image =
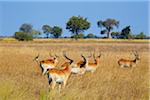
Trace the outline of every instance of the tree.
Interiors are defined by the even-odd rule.
[[[32,34],[28,34],[24,32],[15,32],[14,37],[15,38],[20,41],[22,41],[27,40],[25,41],[33,40],[33,38]]]
[[[102,27],[106,28],[102,30],[101,33],[102,34],[107,34],[107,38],[112,38],[111,35],[111,29],[112,31],[115,25],[118,29],[119,23],[119,21],[117,21],[114,19],[106,19],[105,21],[99,20],[97,23],[98,27],[102,28]]]
[[[27,40],[25,41],[33,40],[33,38],[40,34],[40,32],[32,28],[34,27],[30,24],[26,24],[26,22],[24,25],[23,23],[19,29],[19,32],[15,32],[14,37],[15,38],[20,41],[22,41]]]
[[[23,24],[22,24],[20,28],[19,27],[20,32],[31,33],[32,31],[33,26],[30,24],[25,23]]]
[[[80,16],[76,17],[77,16],[72,16],[66,24],[66,29],[67,29],[71,32],[72,32],[73,35],[79,35],[79,33],[83,32],[88,29],[90,28],[90,22],[87,21],[87,18],[84,18]],[[76,39],[78,39],[77,37]]]
[[[145,39],[146,37],[146,35],[142,32],[135,36],[136,39]]]
[[[127,27],[123,28],[120,35],[123,36],[124,39],[128,39],[133,38],[135,37],[131,34],[131,30],[130,26],[125,26]]]
[[[112,32],[111,34],[113,38],[119,38],[120,34],[119,32]]]
[[[51,27],[48,25],[43,25],[42,28],[44,34],[46,34],[46,38],[49,38],[49,34],[53,33],[52,32],[52,27]]]
[[[54,26],[52,29],[52,34],[55,38],[59,38],[62,34],[62,28],[58,27],[59,26]]]
[[[41,32],[37,30],[33,29],[32,30],[32,34],[34,38],[41,34]]]
[[[91,33],[87,34],[86,38],[95,38],[95,35]]]

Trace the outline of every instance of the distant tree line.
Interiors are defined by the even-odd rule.
[[[43,25],[41,29],[42,29],[42,32],[39,31],[34,29],[32,25],[27,23],[25,23],[21,25],[18,32],[15,32],[14,37],[15,38],[20,41],[25,41],[23,40],[29,41],[27,40],[32,40],[42,34],[42,33],[46,35],[46,38],[51,38],[49,37],[56,38],[60,38],[63,32],[63,29],[59,26],[51,26],[47,24]],[[112,31],[115,27],[118,28],[120,22],[114,19],[111,19],[109,18],[105,20],[98,20],[97,23],[98,28],[100,28],[100,34],[106,34],[107,36],[103,38],[108,38],[125,39],[145,39],[146,37],[146,35],[142,32],[137,35],[133,35],[130,26],[127,26],[120,31],[122,32],[112,32]],[[72,36],[69,38],[73,38],[77,40],[77,39],[82,38],[98,38],[95,34],[91,33],[87,34],[85,37],[84,32],[84,31],[88,30],[91,27],[91,23],[86,18],[79,16],[73,16],[67,21],[66,25],[66,29],[70,32],[71,32]]]

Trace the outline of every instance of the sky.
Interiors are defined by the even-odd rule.
[[[14,0],[11,1],[7,0],[0,0],[0,36],[11,36],[17,31],[19,31],[19,27],[24,23],[28,23],[33,25],[33,28],[42,32],[42,29],[41,29],[43,25],[47,24],[53,27],[55,24],[55,26],[59,26],[63,28],[63,36],[70,36],[71,34],[72,33],[67,30],[66,29],[66,24],[69,19],[73,16],[77,16],[79,15],[88,19],[88,20],[91,24],[91,26],[88,30],[84,31],[85,34],[92,33],[97,35],[98,36],[104,36],[100,34],[101,29],[97,27],[97,21],[100,20],[105,20],[108,18],[116,19],[120,22],[119,27],[120,28],[115,28],[111,31],[116,31],[120,32],[123,28],[129,25],[131,26],[132,33],[134,34],[138,34],[143,31],[146,35],[150,36],[149,31],[149,18],[149,14],[148,12],[150,3],[146,0],[121,0],[123,1],[115,0],[104,0],[106,1],[100,0],[75,0],[77,1],[71,0],[73,1],[65,0],[54,0],[56,1],[50,0],[22,0],[24,1]]]

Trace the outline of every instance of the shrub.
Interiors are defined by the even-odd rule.
[[[21,32],[15,32],[14,37],[16,39],[20,41],[28,41],[33,40],[33,35],[29,33]]]
[[[135,38],[138,39],[145,39],[146,37],[146,35],[142,32],[138,34],[138,36],[137,34]]]
[[[90,33],[85,37],[88,38],[95,38],[95,35],[91,33]]]
[[[83,33],[79,33],[81,34],[71,36],[71,38],[75,38],[76,40],[79,39],[84,38],[84,34]]]

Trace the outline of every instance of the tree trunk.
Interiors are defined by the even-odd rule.
[[[49,34],[47,32],[46,37],[47,38],[49,38]]]
[[[112,39],[112,37],[110,31],[111,30],[108,30],[107,37],[108,39]]]
[[[112,37],[110,33],[107,33],[107,38],[112,39]]]
[[[75,41],[76,40],[78,40],[78,34],[79,36],[77,29],[75,33],[76,33]]]

